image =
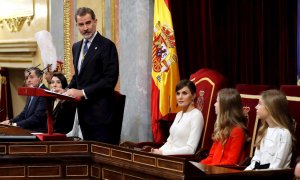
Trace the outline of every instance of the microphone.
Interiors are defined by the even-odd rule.
[[[40,66],[40,64],[39,64],[36,66],[32,67],[26,69],[26,72],[28,72],[30,76],[30,72],[32,69],[39,67],[37,66]]]
[[[39,66],[41,65],[39,63],[37,66],[31,67],[25,70],[29,73],[30,76],[30,71],[33,69],[38,67]],[[48,64],[45,68],[41,70],[42,73],[46,72],[44,71],[46,70],[50,67],[51,67],[52,64]]]
[[[29,77],[31,73],[31,69],[32,71],[33,69],[38,67],[39,66],[41,65],[39,63],[37,66],[31,67],[26,69],[25,72],[26,72],[25,75],[25,85],[26,83],[27,78],[28,80],[28,75]],[[26,75],[26,73],[27,73],[27,74]]]
[[[49,71],[48,68],[51,67],[52,64],[48,64],[45,68],[41,70],[44,74],[45,70]]]

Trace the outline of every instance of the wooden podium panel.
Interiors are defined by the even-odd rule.
[[[243,171],[213,166],[203,165],[196,162],[190,162],[182,158],[158,155],[127,149],[123,147],[116,146],[103,143],[86,141],[64,141],[59,142],[55,141],[46,141],[42,142],[0,142],[0,177],[7,179],[99,179],[111,179],[115,180],[136,179],[220,179],[268,179],[292,179],[293,175],[293,169],[277,170]]]
[[[56,99],[57,98],[63,100],[76,101],[80,101],[80,99],[76,99],[72,97],[61,94],[56,93],[49,90],[44,89],[40,88],[24,87],[19,87],[18,90],[18,94],[21,95],[28,96],[32,96],[47,97],[52,99]],[[53,117],[52,113],[53,109],[53,105],[52,105],[51,101],[49,101],[47,107],[47,114],[48,118],[47,119],[47,123],[48,133],[36,134],[36,137],[42,141],[59,141],[66,140],[66,136],[65,134],[57,133],[53,133]]]
[[[79,101],[81,100],[77,99],[76,99],[72,97],[57,93],[53,92],[52,91],[40,88],[24,87],[19,87],[18,89],[18,93],[19,95],[28,96],[35,96],[50,97],[55,99],[56,98],[64,100]]]

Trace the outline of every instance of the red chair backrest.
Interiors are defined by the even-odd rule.
[[[201,95],[198,94],[202,94],[203,101],[201,105],[200,109],[202,112],[204,118],[204,122],[205,122],[202,136],[201,141],[199,147],[206,149],[208,149],[211,147],[212,143],[211,135],[212,135],[216,118],[215,110],[214,105],[216,101],[218,91],[223,88],[227,87],[227,79],[218,72],[217,71],[206,68],[202,68],[195,73],[190,76],[190,80],[194,82],[196,86],[197,92],[197,97],[198,99]]]
[[[218,72],[214,70],[204,68],[199,70],[195,73],[190,76],[190,80],[194,82],[196,86],[197,96],[198,100],[203,100],[198,107],[202,112],[205,123],[201,138],[198,147],[206,149],[210,148],[212,144],[212,140],[211,137],[213,130],[216,117],[214,106],[214,104],[216,101],[218,91],[223,88],[227,87],[227,79]],[[169,135],[169,129],[175,117],[176,113],[170,113],[158,121],[162,134],[166,140]],[[198,95],[201,93],[203,95]]]
[[[294,85],[281,85],[280,88],[280,90],[286,94],[288,101],[289,110],[293,119],[295,120],[296,124],[295,129],[295,133],[297,141],[295,151],[293,154],[291,163],[291,167],[295,167],[295,164],[296,158],[300,156],[300,114],[299,112],[300,108],[300,86]]]

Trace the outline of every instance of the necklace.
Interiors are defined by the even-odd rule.
[[[183,112],[180,118],[177,123],[178,124],[181,120],[184,114]]]
[[[190,112],[194,109],[196,108],[194,107],[189,110],[184,112],[183,113],[183,110],[180,118],[177,123],[179,123],[181,120],[184,114],[185,114]]]

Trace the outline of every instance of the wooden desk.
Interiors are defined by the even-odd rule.
[[[48,141],[46,142],[4,142],[0,143],[0,177],[7,179],[14,179],[18,178],[23,179],[39,179],[43,178],[52,179],[111,179],[115,180],[136,179],[222,179],[226,178],[235,179],[264,179],[268,178],[275,179],[291,179],[293,176],[293,170],[263,171],[248,172],[213,166],[207,166],[192,162],[187,161],[182,158],[158,155],[132,150],[117,146],[97,142],[83,141],[64,141],[56,142]]]
[[[203,165],[196,162],[190,162],[182,158],[158,155],[129,149],[122,147],[91,141],[57,141],[41,142],[32,135],[31,131],[16,127],[0,125],[0,178],[10,179],[14,179],[18,178],[23,179],[39,179],[43,178],[60,179],[111,179],[115,180],[136,179],[222,179],[226,178],[235,179],[265,179],[269,178],[276,179],[292,179],[293,175],[293,169],[284,170],[244,171],[220,167]],[[23,142],[30,141],[30,137],[37,142]],[[6,141],[20,141],[18,142],[3,142],[3,138]],[[6,136],[11,137],[11,139],[4,137]]]
[[[31,96],[45,97],[49,98],[48,102],[47,103],[47,125],[48,133],[41,133],[36,135],[38,139],[40,139],[42,141],[62,141],[67,140],[66,135],[64,134],[58,133],[54,133],[53,130],[53,107],[52,100],[56,99],[67,100],[76,102],[80,101],[80,99],[76,99],[70,96],[68,96],[61,94],[53,92],[52,91],[40,88],[24,87],[19,87],[18,90],[18,95]]]
[[[22,141],[22,142],[26,141],[37,141],[37,137],[30,133],[32,133],[32,131],[23,129],[19,127],[15,127],[6,125],[0,125],[0,142],[6,141],[4,142],[19,141],[17,142]]]

